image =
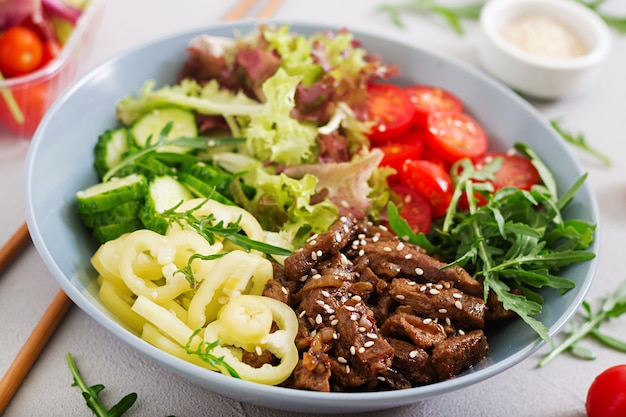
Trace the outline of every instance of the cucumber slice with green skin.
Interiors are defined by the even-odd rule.
[[[143,225],[141,221],[137,219],[127,222],[109,224],[95,227],[93,230],[93,235],[100,243],[104,243],[108,241],[113,240],[117,238],[126,233],[130,233],[136,230],[143,228]]]
[[[201,197],[210,198],[227,205],[235,205],[234,203],[223,195],[212,186],[198,178],[188,173],[180,172],[178,175],[178,180],[184,185],[197,197]]]
[[[181,167],[181,173],[185,172],[202,181],[212,188],[214,188],[221,194],[230,199],[232,198],[229,187],[231,182],[235,177],[231,174],[226,172],[219,168],[203,162],[199,162],[192,164],[186,164]]]
[[[175,175],[175,169],[162,162],[155,157],[150,155],[136,160],[134,165],[146,172],[144,173],[150,177],[157,176]]]
[[[144,207],[141,210],[139,216],[142,222],[147,229],[163,234],[167,231],[169,223],[163,218],[159,214],[177,205],[182,201],[186,201],[194,198],[191,192],[182,184],[174,178],[170,176],[161,176],[153,178],[148,187],[148,191]]]
[[[100,178],[101,178],[113,167],[120,163],[129,150],[130,139],[128,130],[124,128],[108,130],[99,136],[94,151],[95,157],[94,166]]]
[[[173,123],[172,128],[167,137],[169,139],[174,139],[182,137],[196,137],[198,133],[194,114],[189,111],[177,108],[163,108],[161,109],[156,109],[137,120],[130,130],[131,134],[136,144],[140,147],[145,147],[150,137],[152,145],[159,140],[160,134],[163,129],[169,122]],[[188,153],[191,149],[173,145],[169,146],[160,147],[159,152],[167,152]]]
[[[119,178],[113,178],[109,181],[96,184],[84,190],[77,192],[76,196],[77,200],[79,213],[85,214],[89,214],[106,211],[122,204],[132,201],[142,201],[145,197],[147,190],[147,181],[144,175],[132,174],[128,176]]]
[[[111,224],[120,223],[129,223],[139,220],[139,213],[143,205],[143,204],[140,200],[124,203],[104,211],[86,214],[79,213],[80,217],[84,224],[90,228],[94,228]]]

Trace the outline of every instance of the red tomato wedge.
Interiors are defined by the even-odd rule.
[[[406,132],[411,126],[413,118],[414,112],[413,106],[407,93],[397,86],[389,84],[371,84],[368,88],[369,103],[368,101],[369,118],[374,124],[368,136],[373,143],[380,144],[396,138]]]
[[[484,131],[478,122],[468,115],[464,113],[446,112],[436,112],[430,114],[427,119],[427,125],[429,144],[442,158],[449,162],[453,162],[463,158],[475,158],[486,152],[488,145],[487,137]]]
[[[413,85],[403,88],[409,95],[414,106],[415,112],[413,123],[415,127],[426,128],[426,122],[429,114],[440,111],[461,113],[464,107],[462,101],[449,91],[434,86],[426,85]]]
[[[395,141],[377,147],[383,151],[384,155],[380,165],[383,166],[387,166],[395,169],[397,173],[401,173],[402,171],[402,166],[407,159],[420,159],[423,148],[423,132],[417,131],[412,129],[399,137]],[[396,174],[387,178],[392,182],[398,180],[398,174]]]
[[[451,201],[453,189],[453,183],[450,176],[446,170],[439,165],[433,162],[425,160],[408,160],[404,162],[401,178],[402,182],[428,199],[432,209],[432,217],[436,218],[444,215]]]
[[[495,179],[492,182],[496,190],[503,188],[507,186],[512,186],[520,189],[529,190],[534,185],[540,182],[540,176],[537,170],[529,159],[523,156],[515,154],[510,154],[502,152],[488,152],[472,161],[477,169],[481,168],[498,157],[502,158],[502,165],[495,175]]]
[[[420,232],[425,233],[429,233],[432,223],[432,210],[429,201],[423,195],[412,188],[400,183],[397,183],[390,186],[391,190],[401,198],[401,203],[400,216],[407,221],[412,230],[416,233]]]

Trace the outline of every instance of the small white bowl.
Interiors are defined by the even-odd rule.
[[[599,75],[601,65],[610,51],[611,39],[608,27],[599,16],[586,7],[572,0],[491,0],[483,7],[480,18],[482,34],[478,49],[479,62],[488,73],[521,93],[534,98],[545,99],[555,99],[581,92],[592,85]],[[502,31],[516,22],[529,16],[540,17],[544,23],[559,24],[560,29],[566,28],[573,37],[584,45],[587,51],[583,55],[561,57],[542,55],[543,51],[529,51],[505,38]],[[530,33],[530,37],[548,35],[544,31],[538,29]],[[542,43],[547,47],[555,46],[547,37]],[[557,29],[549,25],[548,29]],[[530,40],[525,36],[524,41]]]

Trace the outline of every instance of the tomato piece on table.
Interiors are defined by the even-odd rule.
[[[27,28],[19,26],[14,26],[3,32],[0,36],[0,70],[5,78],[23,75],[33,71],[38,68],[42,60],[43,54],[43,42],[35,32]]]
[[[380,165],[390,167],[396,170],[397,174],[388,177],[388,180],[394,181],[398,178],[398,174],[402,171],[402,166],[407,159],[420,159],[423,148],[423,132],[411,129],[390,143],[383,145],[377,146],[381,151],[382,149],[384,155]]]
[[[444,215],[451,201],[453,189],[453,183],[450,176],[446,170],[438,164],[431,161],[423,160],[408,160],[404,162],[401,180],[403,183],[422,194],[430,203],[432,210],[432,217],[436,218]]]
[[[588,391],[586,401],[586,409],[588,417],[621,417],[626,416],[626,363],[609,368],[598,375],[592,383]]]
[[[464,113],[446,112],[436,112],[430,114],[427,119],[428,142],[435,152],[439,154],[442,158],[451,163],[464,158],[475,158],[486,152],[488,145],[488,140],[486,135],[479,123],[470,116]]]
[[[496,190],[509,186],[515,187],[519,189],[528,190],[534,185],[540,183],[540,175],[530,159],[518,154],[511,154],[503,152],[488,152],[483,155],[473,160],[474,166],[478,169],[480,169],[497,158],[502,158],[502,163],[500,168],[495,175],[495,179],[491,181]]]
[[[429,233],[432,223],[432,210],[429,202],[423,195],[407,185],[397,183],[390,185],[391,189],[401,200],[400,216],[406,221],[415,233]]]
[[[373,84],[368,86],[368,106],[369,118],[374,124],[368,136],[371,141],[375,143],[383,143],[396,138],[406,132],[411,126],[413,118],[414,112],[413,106],[407,93],[400,87],[390,84]]]
[[[409,95],[414,106],[415,112],[413,122],[414,126],[421,128],[426,128],[426,122],[429,114],[440,111],[462,113],[464,106],[461,100],[452,93],[444,89],[435,86],[425,85],[412,85],[404,88]]]

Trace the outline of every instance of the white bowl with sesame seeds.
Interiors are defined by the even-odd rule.
[[[97,274],[89,262],[98,245],[76,214],[75,193],[98,181],[92,165],[94,145],[98,135],[116,123],[113,110],[118,99],[140,89],[146,79],[154,79],[157,84],[171,83],[185,55],[185,49],[190,39],[204,33],[217,36],[232,36],[233,32],[247,33],[257,28],[254,22],[236,22],[217,25],[167,38],[130,51],[105,62],[88,73],[65,92],[44,119],[31,144],[26,162],[24,183],[25,207],[29,230],[37,250],[51,273],[74,303],[114,336],[144,356],[174,373],[210,391],[235,400],[286,411],[322,414],[362,412],[400,407],[471,386],[511,368],[538,350],[544,343],[531,328],[521,320],[512,320],[497,328],[488,329],[489,356],[450,380],[404,390],[369,392],[315,392],[258,384],[228,377],[179,359],[147,343],[107,309],[98,296]],[[553,172],[557,187],[566,190],[584,173],[573,153],[538,112],[516,94],[479,70],[460,61],[401,42],[354,30],[355,37],[371,52],[378,53],[384,61],[396,64],[403,73],[396,81],[400,84],[417,83],[435,85],[453,92],[465,103],[467,112],[481,122],[495,150],[507,150],[517,141],[527,142]],[[594,276],[596,259],[561,270],[560,274],[576,282],[576,287],[562,295],[555,291],[540,291],[545,300],[543,313],[537,318],[545,324],[552,336],[563,327],[581,305]],[[564,216],[598,223],[598,211],[591,187],[583,183]],[[277,24],[289,23],[294,32],[308,34],[331,28],[314,24],[273,22]],[[210,410],[197,410],[199,415],[210,414]],[[595,242],[588,250],[597,252],[598,248]]]
[[[483,7],[480,18],[480,24],[482,31],[478,49],[478,56],[481,67],[493,76],[519,92],[533,98],[553,100],[582,92],[591,87],[600,74],[604,62],[610,50],[611,42],[610,32],[606,24],[596,13],[577,2],[569,0],[491,0]]]

